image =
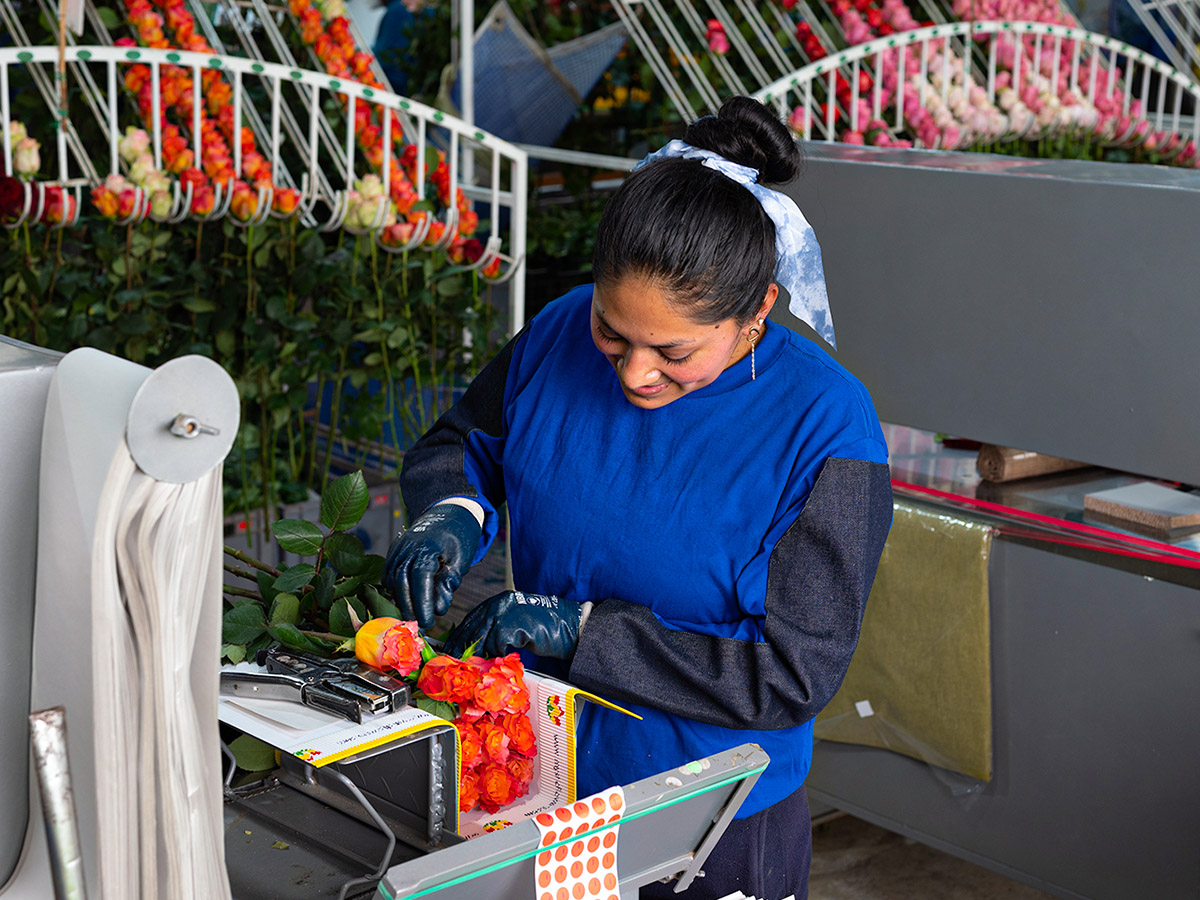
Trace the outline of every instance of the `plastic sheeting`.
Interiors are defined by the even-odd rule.
[[[506,2],[494,6],[475,34],[475,123],[479,128],[511,142],[551,146],[573,117],[577,109],[620,50],[628,34],[619,22],[547,50],[524,30]],[[452,94],[453,103],[460,106],[460,89],[456,81]]]
[[[980,781],[990,780],[992,769],[991,669],[987,570],[993,531],[983,523],[897,501],[891,530],[866,609],[860,642],[841,688],[815,722],[816,738],[865,745],[891,750]]]

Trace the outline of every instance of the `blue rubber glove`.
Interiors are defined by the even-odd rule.
[[[502,656],[515,649],[527,649],[540,656],[567,659],[572,657],[576,649],[583,611],[582,603],[558,597],[524,593],[519,591],[505,591],[485,601],[470,612],[459,626],[455,628],[446,644],[445,652],[457,657],[473,643],[478,643],[475,653],[487,657]]]
[[[450,608],[453,594],[474,560],[482,529],[470,510],[456,504],[440,504],[432,507],[416,519],[408,530],[400,534],[391,544],[386,558],[382,583],[390,591],[403,619],[416,621],[422,630],[432,629],[437,616],[444,615]]]

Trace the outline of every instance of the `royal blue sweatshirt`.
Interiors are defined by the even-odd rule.
[[[401,491],[412,515],[448,497],[471,497],[486,510],[480,560],[497,533],[497,508],[508,502],[514,587],[594,603],[569,669],[570,682],[635,710],[640,720],[588,704],[580,724],[577,746],[579,796],[647,777],[749,741],[763,746],[771,762],[738,813],[745,818],[787,796],[802,784],[812,759],[812,720],[835,693],[848,666],[893,510],[885,442],[868,392],[817,345],[780,325],[770,324],[756,348],[756,379],[748,357],[727,368],[711,383],[656,409],[637,408],[625,398],[607,358],[594,346],[590,331],[591,286],[582,286],[547,306],[480,374],[463,397],[405,456]]]

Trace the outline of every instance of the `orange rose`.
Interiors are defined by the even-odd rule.
[[[102,184],[91,190],[91,198],[99,213],[106,218],[114,218],[118,210],[118,199],[115,193]]]
[[[438,655],[424,665],[418,678],[417,687],[431,699],[444,702],[451,702],[451,687],[448,671],[458,666],[458,661],[452,657],[444,655]]]
[[[527,793],[533,777],[534,765],[533,760],[513,754],[506,765],[509,774],[514,778],[517,798],[523,797]]]
[[[517,796],[517,786],[514,779],[506,767],[502,765],[490,763],[483,765],[479,781],[479,805],[489,813],[496,813],[500,807],[512,802]]]
[[[487,716],[475,726],[482,741],[482,746],[485,757],[490,763],[506,764],[510,755],[510,739],[503,729]]]
[[[459,800],[459,806],[460,812],[468,812],[478,804],[480,795],[480,776],[477,770],[464,770],[460,781]]]
[[[192,200],[192,213],[199,215],[208,215],[213,209],[215,202],[215,194],[213,188],[205,183],[194,189]]]
[[[239,186],[235,187],[230,209],[234,216],[241,221],[247,221],[257,212],[258,204],[258,197],[256,192],[251,190],[244,182],[237,182]]]
[[[483,747],[480,735],[471,723],[460,718],[453,722],[459,734],[461,754],[461,767],[464,771],[477,765],[483,758]]]
[[[276,190],[273,204],[275,211],[285,215],[290,214],[296,210],[299,200],[299,193],[295,189],[289,188]]]
[[[394,669],[403,677],[418,669],[421,663],[421,651],[424,645],[415,622],[406,622],[390,617],[378,617],[363,624],[355,635],[355,655],[361,662],[381,670]]]
[[[492,660],[488,675],[498,680],[504,680],[511,689],[508,699],[502,711],[512,713],[524,713],[529,709],[530,701],[529,693],[524,681],[524,668],[518,653],[511,653],[506,656]]]
[[[477,667],[449,656],[439,655],[425,665],[422,670],[417,686],[428,695],[431,699],[461,704],[470,702],[481,677]]]
[[[533,731],[528,715],[521,713],[507,713],[496,717],[496,723],[511,740],[511,749],[524,756],[531,757],[536,754],[536,737]]]
[[[130,67],[125,73],[124,80],[126,86],[132,93],[138,93],[144,84],[148,84],[151,74],[150,68],[142,64],[137,64]]]
[[[460,234],[466,236],[472,235],[478,227],[479,219],[478,214],[472,210],[468,209],[460,212],[458,227]]]
[[[514,691],[510,682],[489,672],[484,677],[475,692],[475,705],[485,712],[496,713],[504,711]]]

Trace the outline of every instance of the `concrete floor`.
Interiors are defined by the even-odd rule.
[[[813,855],[809,886],[809,900],[1055,900],[1050,895],[996,873],[847,815],[841,815],[814,826]]]

